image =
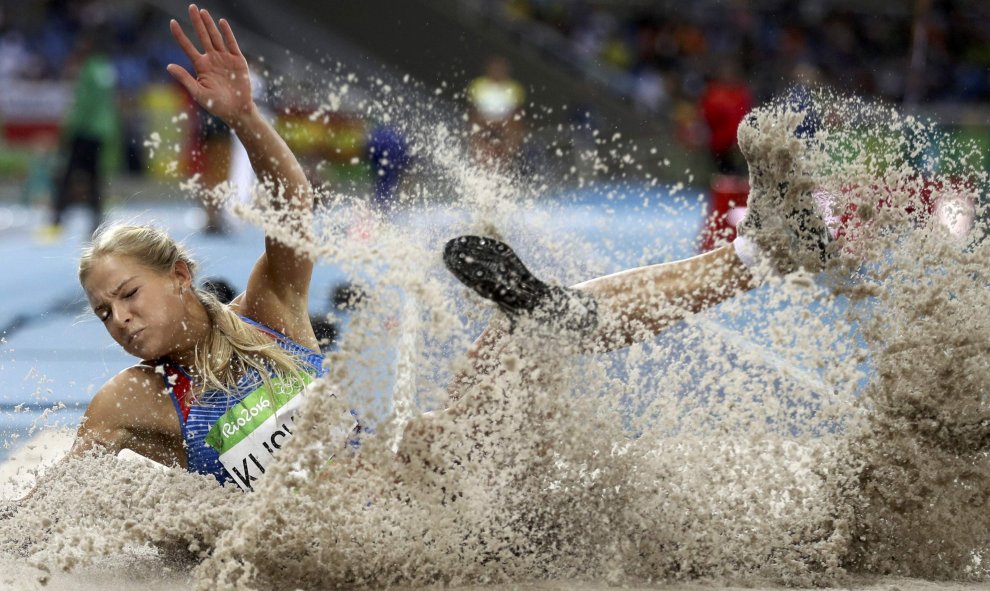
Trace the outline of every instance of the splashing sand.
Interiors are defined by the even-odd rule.
[[[824,277],[791,274],[617,355],[589,353],[563,338],[526,337],[524,326],[501,352],[498,366],[465,394],[452,416],[420,414],[446,405],[445,384],[465,360],[448,353],[465,349],[488,311],[443,273],[438,254],[444,239],[465,231],[502,234],[524,247],[533,266],[568,284],[610,270],[610,257],[568,232],[526,233],[512,219],[547,187],[559,184],[548,170],[521,180],[486,171],[464,160],[463,138],[429,111],[380,102],[368,107],[407,121],[421,160],[402,199],[409,208],[427,210],[438,187],[448,192],[467,212],[443,227],[394,225],[358,211],[350,195],[325,193],[317,241],[304,243],[269,220],[257,206],[240,213],[374,286],[339,350],[327,359],[332,372],[307,398],[297,434],[252,495],[216,488],[206,478],[103,457],[63,465],[53,485],[0,527],[0,557],[19,562],[19,582],[65,569],[149,569],[148,564],[168,564],[165,586],[234,589],[529,584],[536,588],[570,588],[575,580],[635,586],[699,580],[733,584],[827,585],[862,581],[849,576],[893,575],[960,581],[987,580],[990,417],[988,406],[990,320],[976,312],[990,305],[985,280],[988,258],[984,221],[962,238],[947,232],[928,204],[949,206],[985,187],[985,177],[970,153],[935,133],[932,125],[862,101],[821,96],[822,125],[811,145],[792,139],[799,121],[782,102],[759,111],[751,146],[771,177],[827,190],[845,224]],[[340,447],[337,421],[351,407],[378,428],[355,457],[341,453],[330,467],[324,461]],[[374,240],[341,239],[356,219]],[[946,156],[940,170],[926,159],[936,147]],[[369,394],[384,388],[394,391],[385,405]],[[661,257],[666,246],[658,235],[654,249]],[[391,448],[405,434],[398,456]]]

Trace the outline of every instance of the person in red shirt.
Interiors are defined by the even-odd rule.
[[[729,61],[720,65],[718,73],[707,85],[700,99],[700,108],[710,131],[709,140],[709,148],[716,170],[724,174],[740,174],[744,172],[744,162],[738,149],[737,130],[740,123],[753,106],[752,94],[746,82],[740,77],[737,66]]]

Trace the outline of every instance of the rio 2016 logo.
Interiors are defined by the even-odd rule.
[[[266,398],[262,398],[254,406],[241,408],[235,421],[229,421],[224,423],[222,427],[222,433],[225,438],[230,437],[248,423],[252,418],[256,417],[264,410],[271,407],[271,401]]]

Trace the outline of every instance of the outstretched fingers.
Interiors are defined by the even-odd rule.
[[[195,98],[197,95],[197,80],[183,67],[176,64],[169,64],[166,68],[170,75],[175,79]]]
[[[205,9],[200,9],[200,17],[208,36],[213,49],[223,52],[227,50],[220,32],[210,13]]]
[[[177,43],[190,61],[195,62],[198,58],[202,57],[198,50],[189,38],[185,34],[180,24],[174,18],[170,22],[170,30]]]
[[[204,48],[204,54],[210,50],[213,45],[200,9],[194,4],[190,4],[188,9],[190,21],[194,29],[202,47]]]
[[[195,64],[199,60],[203,57],[191,40],[187,36],[179,23],[174,18],[170,22],[170,30],[177,43],[189,60]],[[169,64],[166,69],[191,95],[195,97],[196,85],[196,79],[182,66],[175,64]],[[194,5],[190,5],[190,15],[198,12]]]
[[[233,54],[237,56],[243,56],[229,23],[226,19],[221,18],[219,21],[219,25],[226,43],[228,50]]]

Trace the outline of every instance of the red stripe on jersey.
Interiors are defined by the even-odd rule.
[[[190,411],[191,403],[191,382],[188,376],[173,364],[167,363],[165,366],[166,379],[171,386],[173,394],[178,403],[182,413],[183,421],[187,420]]]

